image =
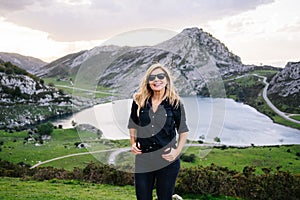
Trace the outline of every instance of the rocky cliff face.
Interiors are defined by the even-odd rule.
[[[99,85],[103,85],[111,88],[115,92],[129,97],[137,88],[140,80],[148,67],[155,62],[159,62],[170,68],[170,70],[175,79],[175,83],[181,95],[192,94],[200,94],[202,89],[210,83],[221,81],[221,78],[229,74],[236,73],[243,73],[255,67],[243,65],[240,58],[229,51],[227,47],[211,35],[198,28],[190,28],[184,30],[174,37],[168,40],[154,46],[134,47],[100,46],[75,56],[67,61],[60,62],[50,63],[45,69],[52,65],[52,71],[58,70],[68,72],[69,75],[74,73],[86,80],[97,80]]]
[[[285,67],[284,69],[283,69],[274,76],[270,82],[269,88],[268,91],[268,95],[272,102],[281,110],[285,112],[292,113],[299,113],[300,111],[300,62],[289,62]]]
[[[35,78],[31,77],[27,75],[15,74],[8,74],[0,72],[0,128],[10,128],[23,127],[29,125],[35,124],[40,121],[59,115],[72,112],[70,97],[63,94],[55,88],[47,86],[41,83]]]
[[[28,76],[22,75],[11,75],[13,74],[8,75],[4,73],[0,73],[0,104],[11,105],[18,103],[34,103],[43,106],[48,105],[52,102],[56,101],[57,102],[63,95],[53,88],[42,84],[32,78]]]
[[[15,65],[19,66],[30,73],[34,74],[38,71],[39,71],[41,67],[47,64],[47,63],[39,59],[14,53],[10,53],[0,52],[0,59],[6,62],[10,62]]]
[[[272,78],[268,91],[269,94],[278,94],[278,95],[283,97],[294,96],[300,95],[300,62],[289,62],[282,71],[279,72]]]
[[[102,74],[99,75],[99,84],[107,86],[114,89],[118,93],[124,96],[130,97],[138,87],[140,80],[149,66],[155,62],[159,62],[170,68],[176,87],[181,95],[201,94],[201,89],[217,82],[221,82],[223,76],[233,73],[242,73],[251,69],[251,67],[243,65],[239,57],[231,53],[225,45],[215,38],[201,29],[195,28],[185,29],[185,30],[171,39],[154,46],[148,47],[138,47],[130,49],[125,52],[120,56],[115,58]],[[212,96],[224,95],[222,89],[218,88]],[[223,87],[219,83],[219,87]]]

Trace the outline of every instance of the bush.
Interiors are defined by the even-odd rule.
[[[286,199],[287,197],[290,199],[298,199],[300,192],[300,175],[294,175],[288,172],[283,172],[279,170],[272,172],[270,169],[264,168],[265,174],[259,175],[254,174],[256,168],[246,166],[243,171],[243,173],[236,172],[223,167],[219,167],[212,165],[205,168],[201,166],[183,169],[179,174],[176,186],[176,193],[187,194],[210,195],[216,195],[233,196],[248,199]]]
[[[268,168],[262,170],[266,173],[259,175],[255,174],[255,168],[250,166],[246,166],[242,173],[212,164],[213,165],[207,167],[199,166],[191,168],[183,168],[180,172],[176,183],[175,192],[182,194],[192,194],[210,196],[210,195],[239,197],[245,199],[270,199],[274,200],[291,199],[299,199],[300,189],[300,178],[299,174],[294,175],[288,172],[280,171],[280,166],[274,171]],[[35,169],[29,169],[25,163],[20,163],[16,165],[0,159],[0,176],[19,177],[25,177],[40,181],[47,180],[53,180],[54,182],[58,180],[70,180],[65,183],[74,184],[81,181],[103,184],[120,185],[134,185],[134,174],[120,171],[112,167],[99,163],[89,163],[84,169],[74,168],[73,172],[62,169],[58,169],[51,167],[42,167]]]
[[[195,154],[185,155],[187,154],[182,154],[180,158],[182,161],[187,162],[194,163],[196,159],[196,158]]]
[[[52,135],[50,134],[54,131],[53,130],[54,127],[52,123],[48,122],[49,123],[42,124],[37,126],[37,128],[39,135]]]
[[[118,185],[122,186],[127,185],[133,185],[134,183],[134,177],[132,173],[122,172],[124,171],[119,171],[114,168],[110,167],[110,166],[98,163],[97,164],[93,163],[91,163],[83,169],[83,180],[89,182],[99,183],[104,184]]]

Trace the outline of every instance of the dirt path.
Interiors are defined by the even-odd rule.
[[[90,152],[85,152],[81,153],[71,154],[63,156],[58,157],[44,161],[38,163],[34,165],[29,169],[31,169],[35,168],[43,164],[58,160],[70,157],[76,156],[89,154],[93,154],[106,152],[115,151],[119,149],[111,149],[109,150],[102,150]]]

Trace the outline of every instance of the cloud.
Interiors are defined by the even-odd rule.
[[[74,41],[103,39],[125,31],[129,31],[134,29],[150,27],[157,27],[169,29],[181,29],[188,26],[192,26],[202,24],[210,20],[220,19],[224,17],[237,14],[249,10],[254,9],[263,4],[267,4],[273,2],[273,0],[225,0],[221,1],[217,0],[197,0],[177,0],[176,3],[172,0],[163,0],[159,1],[151,0],[126,0],[122,1],[114,0],[109,1],[103,0],[83,0],[79,1],[69,0],[47,0],[43,1],[31,0],[21,0],[17,1],[5,0],[0,0],[0,13],[8,22],[12,22],[18,25],[30,27],[32,29],[43,31],[49,33],[49,37],[57,41]]]
[[[26,8],[26,6],[31,5],[34,3],[34,0],[20,0],[16,1],[8,0],[0,0],[0,11],[4,13],[9,12],[10,12],[18,10],[22,10]]]

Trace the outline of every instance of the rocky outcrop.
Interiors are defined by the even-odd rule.
[[[268,91],[268,96],[272,103],[278,107],[281,111],[289,113],[293,113],[295,114],[300,113],[300,62],[290,62],[288,63],[287,63],[284,69],[283,69],[274,76],[270,82],[269,88]]]
[[[59,91],[52,87],[42,84],[36,80],[28,76],[24,75],[20,75],[12,74],[8,75],[4,73],[0,73],[0,104],[3,105],[3,104],[8,105],[22,103],[34,103],[43,106],[48,105],[52,102],[59,102],[59,98],[65,98],[65,95],[60,94]]]
[[[35,124],[39,122],[56,116],[63,115],[67,113],[71,113],[72,109],[71,105],[70,96],[66,95],[54,88],[43,84],[29,76],[25,75],[0,73],[0,128],[18,128],[27,126]]]
[[[269,94],[278,94],[278,95],[283,97],[294,96],[299,96],[300,94],[300,62],[291,62],[287,63],[284,69],[279,72],[272,78],[268,91]]]

